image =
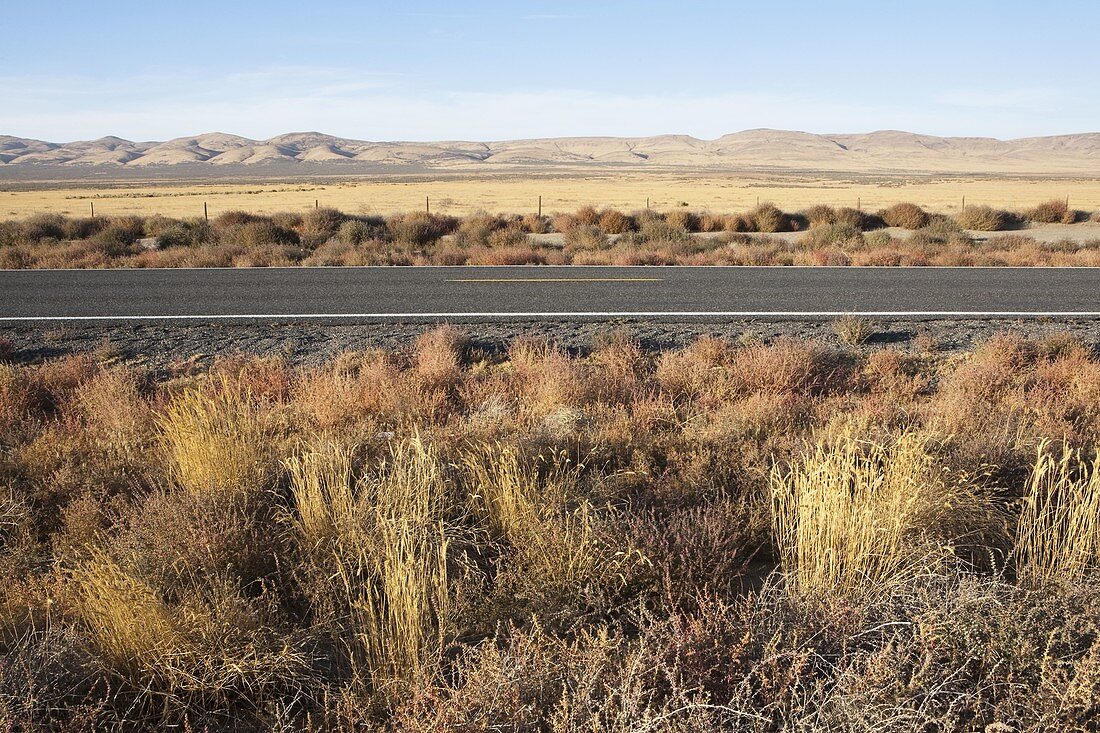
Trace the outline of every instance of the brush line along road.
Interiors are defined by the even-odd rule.
[[[402,267],[149,270],[54,270],[0,271],[0,320],[321,319],[395,320],[400,319],[593,318],[742,317],[829,317],[849,313],[886,316],[1100,317],[1100,268],[873,268],[705,267],[466,267]]]

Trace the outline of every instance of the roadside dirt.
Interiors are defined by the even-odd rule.
[[[398,349],[410,347],[419,335],[438,324],[426,322],[360,323],[271,322],[262,324],[221,322],[178,324],[16,324],[0,327],[0,340],[9,340],[14,361],[31,362],[79,352],[95,353],[103,359],[164,369],[188,363],[204,363],[222,355],[245,354],[281,357],[296,365],[320,364],[343,352],[377,348]],[[517,337],[545,338],[574,353],[585,353],[614,332],[621,332],[640,342],[647,351],[656,352],[683,347],[704,334],[732,339],[773,341],[782,338],[809,338],[837,348],[867,350],[891,347],[913,352],[927,348],[929,337],[938,352],[967,351],[996,334],[1008,332],[1039,338],[1064,333],[1100,350],[1100,319],[1055,320],[947,319],[923,320],[872,320],[873,334],[861,347],[842,345],[830,320],[706,320],[644,321],[636,320],[551,322],[518,320],[499,322],[452,322],[468,333],[473,350],[488,354],[500,353]]]

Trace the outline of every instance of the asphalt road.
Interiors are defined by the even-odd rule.
[[[791,316],[828,317],[848,313],[887,316],[980,316],[1013,317],[1100,316],[1100,268],[997,268],[583,267],[382,267],[352,268],[148,270],[76,270],[0,271],[0,320],[295,319],[511,318],[520,316],[553,319],[596,317],[762,317]]]

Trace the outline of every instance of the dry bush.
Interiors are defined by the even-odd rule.
[[[956,221],[962,228],[977,231],[1000,231],[1015,228],[1018,221],[1014,215],[1008,211],[995,209],[988,206],[969,206],[956,216]]]
[[[812,249],[845,248],[858,249],[862,248],[865,242],[863,234],[860,229],[849,224],[830,223],[819,225],[811,229],[799,238],[799,243],[803,248]]]
[[[369,241],[381,239],[385,232],[384,224],[368,222],[362,219],[349,219],[342,223],[336,233],[337,239],[344,244],[361,245]]]
[[[421,212],[388,217],[385,224],[391,235],[397,242],[410,245],[421,246],[433,243],[454,230],[456,223],[452,218]]]
[[[699,225],[698,227],[700,232],[722,232],[727,230],[729,216],[707,212],[699,216]]]
[[[461,375],[463,355],[469,343],[469,337],[465,332],[454,326],[444,325],[425,332],[418,337],[415,348],[415,360],[417,375],[429,389],[449,389],[455,387]]]
[[[247,248],[259,248],[272,245],[295,245],[299,243],[299,236],[293,230],[281,227],[268,220],[260,220],[246,223],[234,228],[226,230],[221,236]]]
[[[700,224],[699,216],[693,212],[688,211],[681,209],[675,209],[665,213],[664,220],[673,227],[689,232],[698,232]]]
[[[928,225],[930,218],[927,212],[915,204],[907,203],[898,203],[877,213],[887,226],[913,230],[920,229]]]
[[[642,223],[639,232],[641,242],[650,243],[673,243],[689,241],[690,232],[684,227],[677,224],[673,221],[662,219],[656,219]]]
[[[834,322],[833,329],[840,341],[851,346],[858,346],[864,344],[874,334],[874,326],[872,322],[865,318],[853,316],[845,316]]]
[[[760,204],[748,213],[747,216],[752,226],[752,231],[767,233],[790,231],[791,227],[790,217],[772,203],[765,202]]]
[[[190,388],[172,400],[158,419],[158,426],[173,477],[184,489],[199,495],[210,493],[249,497],[267,489],[271,479],[273,430],[270,415],[265,413],[264,406],[238,384],[224,380],[201,388]]]
[[[504,227],[505,223],[501,218],[482,211],[480,211],[463,218],[459,223],[455,235],[455,243],[462,247],[485,246],[489,244],[491,235]]]
[[[606,248],[609,244],[608,236],[597,225],[577,225],[565,231],[565,245],[568,250],[596,250]]]
[[[729,366],[732,384],[744,392],[769,392],[810,394],[831,386],[841,386],[843,375],[836,373],[837,366],[826,352],[813,343],[782,339],[771,344],[753,344],[736,350]]]
[[[1033,222],[1040,223],[1055,223],[1070,224],[1075,222],[1077,218],[1077,213],[1069,208],[1065,200],[1057,199],[1039,204],[1026,212],[1023,216]]]
[[[664,352],[659,359],[655,375],[663,390],[678,399],[698,399],[704,393],[721,393],[722,384],[728,384],[728,366],[733,359],[734,347],[728,341],[708,336],[698,338],[684,350]]]
[[[1048,442],[1042,442],[1040,446],[1019,519],[1015,543],[1017,575],[1023,583],[1030,585],[1079,582],[1090,572],[1100,568],[1100,461],[1082,462],[1080,452],[1063,445],[1060,458],[1050,451]]]
[[[806,219],[810,228],[815,228],[820,226],[837,224],[837,212],[833,207],[826,205],[815,205],[799,213]]]
[[[587,383],[582,377],[583,372],[580,365],[559,347],[544,340],[528,339],[518,339],[511,344],[508,353],[510,366],[515,376],[515,388],[523,409],[539,416],[566,408],[574,408],[586,401],[588,396]]]
[[[593,206],[585,206],[578,209],[573,215],[574,219],[579,226],[599,226],[599,213]]]
[[[774,469],[772,475],[773,526],[784,572],[794,594],[815,597],[866,592],[887,593],[904,581],[939,566],[957,537],[944,536],[945,521],[950,515],[954,527],[961,512],[982,512],[976,491],[946,475],[934,455],[928,438],[909,432],[886,444],[869,444],[845,434],[835,444],[821,443],[788,470]]]
[[[632,218],[618,210],[609,208],[600,211],[598,225],[606,234],[622,234],[634,230],[636,226]]]

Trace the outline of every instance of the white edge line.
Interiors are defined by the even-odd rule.
[[[197,314],[175,315],[96,315],[74,316],[0,316],[0,322],[54,321],[154,321],[177,320],[259,320],[350,319],[394,320],[403,319],[494,318],[538,318],[547,319],[592,317],[605,318],[646,317],[718,317],[741,318],[780,317],[833,317],[854,316],[899,318],[910,317],[1040,318],[1048,317],[1100,318],[1100,311],[654,311],[609,311],[595,312],[574,311],[570,312],[478,312],[342,313],[284,314]]]

